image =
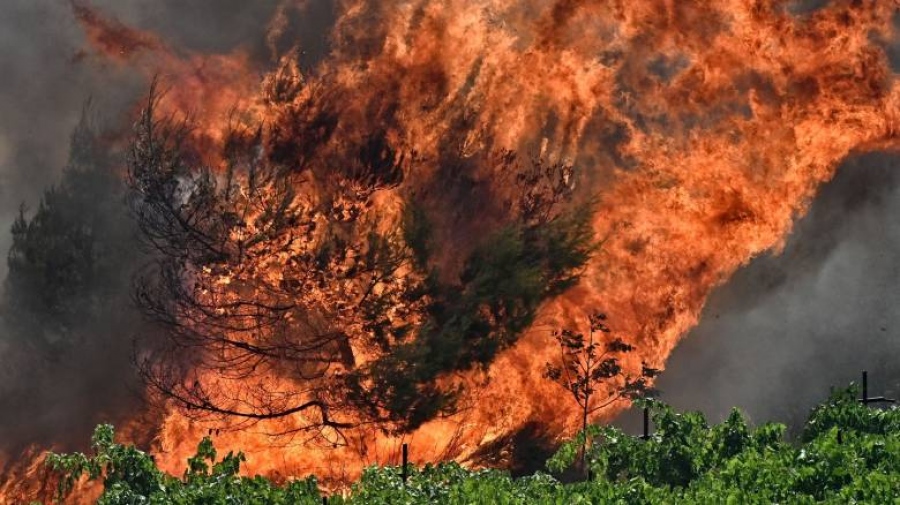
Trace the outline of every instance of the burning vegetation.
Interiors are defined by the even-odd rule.
[[[565,208],[572,195],[572,169],[564,164],[546,165],[539,159],[523,165],[510,152],[497,156],[494,169],[514,184],[508,200],[498,193],[460,217],[457,227],[484,229],[484,239],[455,245],[456,264],[442,265],[434,258],[438,237],[433,228],[424,188],[416,187],[415,162],[395,153],[380,134],[328,153],[332,132],[320,130],[317,117],[308,123],[290,111],[292,137],[318,139],[301,147],[280,137],[281,126],[230,131],[217,167],[202,166],[202,154],[189,152],[191,132],[187,124],[156,119],[156,99],[152,96],[139,124],[128,162],[132,212],[155,261],[136,281],[136,301],[163,330],[164,345],[139,359],[143,377],[152,388],[189,410],[251,421],[285,419],[282,434],[314,431],[334,445],[348,442],[343,431],[362,423],[374,423],[387,432],[404,433],[454,409],[462,386],[443,377],[489,365],[497,353],[511,346],[531,324],[541,303],[574,285],[593,248],[588,208]]]
[[[328,56],[307,69],[301,65],[302,46],[278,53],[267,67],[243,52],[225,55],[192,54],[172,47],[158,35],[129,27],[78,1],[72,4],[97,61],[132,68],[155,80],[147,97],[134,109],[135,129],[104,144],[124,157],[95,167],[122,196],[120,207],[145,254],[101,276],[134,281],[128,290],[142,316],[126,337],[137,337],[134,360],[153,410],[121,421],[134,439],[152,439],[163,467],[176,473],[201,436],[216,432],[217,445],[251,453],[249,471],[281,476],[316,474],[332,484],[356,478],[367,463],[395,463],[401,442],[413,441],[416,460],[451,459],[477,465],[479,450],[532,426],[552,440],[581,426],[583,413],[609,418],[626,402],[611,402],[599,409],[572,404],[544,374],[562,377],[553,330],[596,326],[587,315],[600,308],[612,315],[617,376],[651,379],[683,334],[696,323],[708,293],[756,254],[779,248],[794,222],[840,161],[853,152],[896,148],[900,95],[886,49],[896,38],[898,7],[895,1],[842,0],[810,13],[792,13],[790,2],[751,0],[711,2],[632,1],[628,2],[468,0],[401,2],[337,0]],[[62,306],[48,297],[19,305],[16,283],[43,282],[54,265],[41,246],[42,208],[16,223],[4,312],[25,317],[32,333],[45,336],[49,323],[35,318],[46,306]],[[307,1],[283,1],[266,37],[274,51],[286,44],[287,24],[310,8]],[[109,237],[85,234],[86,259]],[[70,298],[94,288],[62,279],[77,290],[57,292]],[[111,267],[87,261],[79,272]],[[79,247],[69,262],[80,265]]]

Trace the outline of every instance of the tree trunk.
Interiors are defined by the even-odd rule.
[[[583,445],[581,450],[582,454],[581,453],[582,466],[585,472],[585,476],[589,479],[590,475],[590,471],[588,467],[587,459],[588,437],[587,431],[588,421],[588,408],[590,402],[586,401],[583,410],[583,419],[582,430],[584,437]]]

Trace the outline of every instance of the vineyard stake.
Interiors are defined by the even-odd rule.
[[[644,407],[643,412],[643,434],[641,438],[644,440],[648,440],[650,437],[650,411],[649,407]]]
[[[407,482],[408,476],[408,471],[407,467],[408,463],[408,444],[404,443],[402,446],[402,479],[404,486]]]
[[[862,393],[863,403],[866,404],[868,403],[868,375],[867,371],[862,371]]]
[[[862,371],[862,397],[859,401],[864,405],[867,405],[871,403],[894,403],[897,401],[883,396],[873,397],[869,397],[868,390],[868,375],[867,371]]]

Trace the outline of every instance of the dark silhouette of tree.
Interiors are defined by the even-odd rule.
[[[4,426],[0,452],[16,454],[28,447],[72,443],[99,422],[132,419],[141,405],[142,386],[130,360],[134,349],[132,337],[144,324],[140,313],[134,308],[130,295],[132,274],[144,261],[137,250],[134,222],[128,217],[120,155],[114,138],[94,116],[88,103],[81,121],[72,133],[68,160],[56,184],[44,192],[38,205],[22,209],[12,228],[12,243],[7,255],[8,269],[0,295],[0,346],[4,365],[0,371],[0,425]],[[60,422],[64,419],[66,431],[60,432]]]
[[[201,152],[189,122],[158,115],[159,96],[153,91],[137,125],[128,160],[130,203],[142,240],[155,259],[135,281],[135,300],[149,317],[168,331],[154,351],[137,357],[146,383],[195,415],[214,415],[251,422],[285,418],[294,419],[290,433],[313,432],[340,443],[342,429],[371,421],[390,431],[405,431],[439,415],[452,414],[460,389],[439,382],[442,375],[487,365],[531,324],[540,303],[574,284],[593,249],[590,207],[572,205],[572,169],[564,164],[522,163],[510,152],[497,157],[502,172],[513,176],[513,196],[500,207],[508,209],[505,221],[466,254],[458,274],[443,272],[433,259],[438,247],[427,207],[406,182],[410,160],[393,151],[382,132],[356,141],[335,141],[327,113],[292,110],[290,121],[263,128],[232,127],[221,152]],[[395,226],[373,204],[378,193],[393,192],[407,202]]]
[[[634,347],[619,338],[612,338],[610,328],[606,325],[607,315],[599,312],[589,315],[587,337],[584,333],[569,329],[556,330],[553,335],[560,347],[560,362],[546,364],[544,376],[567,390],[580,408],[583,434],[587,432],[590,415],[620,400],[633,400],[642,398],[652,393],[651,381],[660,371],[642,364],[640,373],[633,375],[623,368],[621,361],[622,356],[633,351]],[[586,456],[588,441],[586,436],[581,455]]]
[[[29,348],[49,359],[56,360],[72,346],[80,344],[86,327],[100,319],[107,318],[103,313],[117,296],[127,290],[128,266],[134,259],[133,253],[124,253],[133,247],[131,222],[125,214],[124,187],[113,167],[114,161],[90,121],[90,107],[86,106],[82,119],[72,135],[69,159],[59,184],[46,190],[35,212],[29,213],[24,203],[11,229],[12,241],[7,258],[8,269],[0,312],[15,337]]]

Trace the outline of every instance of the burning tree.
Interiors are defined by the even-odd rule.
[[[158,115],[159,97],[153,92],[137,126],[129,157],[130,202],[143,240],[156,258],[135,281],[135,299],[149,317],[167,329],[165,340],[138,360],[144,379],[157,391],[184,406],[189,413],[218,415],[247,422],[285,419],[285,433],[312,432],[339,443],[343,429],[371,421],[390,431],[407,431],[438,415],[451,413],[461,387],[440,379],[450,373],[488,365],[499,351],[511,345],[531,323],[541,302],[574,284],[593,249],[590,206],[573,206],[573,170],[565,164],[521,164],[511,152],[497,157],[499,171],[514,178],[516,191],[498,207],[505,209],[492,233],[469,249],[456,273],[434,259],[439,245],[429,217],[428,203],[407,180],[413,165],[380,132],[352,141],[336,138],[327,109],[283,97],[302,89],[271,82],[282,120],[265,127],[230,127],[220,150],[204,150],[189,122]],[[395,213],[382,200],[404,202]]]

